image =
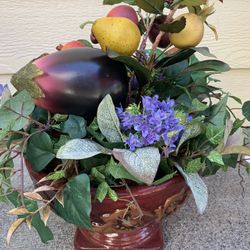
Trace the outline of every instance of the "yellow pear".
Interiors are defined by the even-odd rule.
[[[140,40],[141,36],[139,28],[132,21],[127,18],[121,17],[105,17],[96,20],[92,27],[92,31],[94,35],[99,43],[103,51],[107,51],[107,49],[110,49],[118,54],[130,56],[136,51],[139,45]]]
[[[176,47],[180,49],[188,48],[190,47],[194,47],[200,43],[204,35],[204,23],[201,17],[195,14],[191,13],[187,13],[181,15],[174,19],[174,21],[178,21],[181,17],[185,17],[186,21],[186,25],[185,28],[178,33],[169,33],[169,38],[172,44]]]

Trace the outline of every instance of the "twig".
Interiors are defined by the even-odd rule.
[[[128,185],[124,179],[122,179],[122,181],[130,195],[134,202],[137,208],[140,215],[140,218],[144,217],[142,216],[144,215],[142,210],[140,206],[132,193],[131,190]]]

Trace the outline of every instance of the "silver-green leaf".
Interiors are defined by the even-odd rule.
[[[120,123],[116,113],[114,104],[110,95],[106,95],[105,97],[99,105],[97,112],[97,120],[99,128],[102,133],[106,138],[109,142],[122,142],[123,140],[122,134],[120,130]]]
[[[58,159],[79,160],[89,158],[96,155],[101,154],[111,154],[111,150],[105,148],[99,144],[90,140],[86,139],[74,139],[69,141],[63,146],[59,149],[56,156]]]
[[[160,154],[158,148],[152,147],[146,147],[144,148],[139,148],[134,152],[124,149],[113,149],[113,154],[116,159],[124,166],[127,171],[140,181],[141,181],[149,185],[153,183],[160,161]]]
[[[189,174],[186,173],[179,164],[175,163],[176,168],[177,168],[184,178],[187,184],[190,188],[194,197],[196,205],[197,205],[198,212],[201,214],[203,214],[207,206],[208,200],[208,190],[206,185],[199,175],[200,174],[195,173]]]

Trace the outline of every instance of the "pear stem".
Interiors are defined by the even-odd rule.
[[[95,22],[93,21],[89,21],[82,23],[80,26],[81,29],[84,29],[86,25],[91,24],[93,25]]]

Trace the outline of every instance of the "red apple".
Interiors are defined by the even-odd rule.
[[[125,5],[119,5],[110,10],[110,11],[107,15],[107,17],[124,17],[129,19],[137,25],[138,25],[138,17],[136,12],[132,7]]]
[[[154,43],[156,38],[160,32],[160,30],[159,25],[163,24],[166,18],[165,14],[160,16],[158,16],[155,20],[149,34],[149,38],[152,43]],[[158,47],[163,48],[165,48],[170,44],[169,35],[168,33],[165,33],[161,39],[159,44]]]
[[[61,45],[61,44],[56,47],[57,50],[61,51],[73,48],[82,48],[87,46],[82,42],[80,41],[72,41],[70,42],[65,43],[67,44]]]

